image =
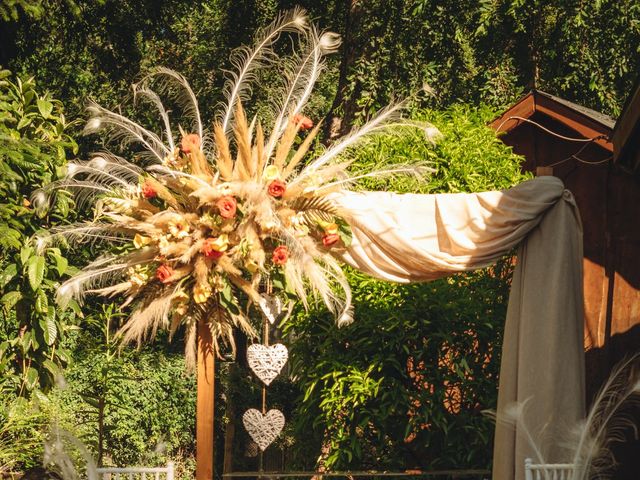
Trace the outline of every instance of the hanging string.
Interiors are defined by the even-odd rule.
[[[265,346],[269,346],[269,323],[266,315],[262,315],[263,319],[263,343]],[[266,416],[267,408],[267,389],[263,382],[262,387],[262,414]],[[264,452],[260,448],[259,457],[259,466],[258,471],[263,473],[264,467]],[[272,282],[269,276],[268,278],[267,276],[265,290],[267,295],[271,296],[272,290]],[[258,476],[259,479],[263,478],[262,476]]]
[[[564,163],[572,159],[584,164],[591,165],[596,165],[605,163],[610,161],[614,157],[611,155],[604,159],[596,161],[587,161],[577,156],[584,151],[590,144],[597,140],[604,139],[608,139],[609,137],[603,134],[590,138],[577,138],[565,136],[557,133],[532,120],[518,116],[510,116],[502,122],[496,130],[498,133],[507,121],[514,120],[518,120],[532,124],[543,130],[551,135],[564,140],[576,142],[583,142],[585,143],[575,154],[549,165],[545,165],[545,167],[553,167]]]
[[[583,138],[571,137],[565,136],[555,132],[532,120],[523,117],[517,116],[510,116],[502,122],[496,130],[498,133],[506,123],[511,120],[519,120],[528,123],[532,124],[552,135],[558,138],[569,141],[580,142],[592,142],[596,140],[603,139],[608,139],[608,136],[603,134],[590,138]]]

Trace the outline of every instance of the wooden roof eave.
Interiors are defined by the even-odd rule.
[[[529,119],[536,113],[541,113],[567,126],[585,138],[596,138],[594,142],[609,152],[613,152],[613,144],[610,139],[611,133],[611,128],[581,113],[570,108],[537,91],[533,90],[490,124],[497,132],[509,132],[522,123],[519,118]]]

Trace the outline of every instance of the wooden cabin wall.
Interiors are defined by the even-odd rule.
[[[553,167],[553,175],[562,179],[567,187],[574,195],[582,218],[584,235],[585,348],[586,352],[587,398],[588,404],[616,364],[627,355],[640,351],[640,178],[622,170],[610,161],[596,165],[584,165],[572,159]],[[538,166],[549,166],[570,157],[583,147],[584,143],[571,142],[557,138],[530,124],[523,123],[502,137],[504,142],[513,147],[514,151],[527,157],[522,169],[535,173]],[[530,118],[553,131],[569,137],[577,137],[576,132],[543,114],[536,113]],[[611,152],[593,143],[577,155],[587,161],[601,161],[611,156]]]

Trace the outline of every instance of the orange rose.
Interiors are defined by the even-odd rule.
[[[335,233],[328,233],[330,234],[325,234],[322,238],[322,242],[325,247],[329,247],[340,241],[340,237],[339,234]]]
[[[286,188],[286,184],[279,180],[273,180],[268,187],[268,194],[275,198],[280,198],[284,195]]]
[[[275,248],[273,252],[272,258],[272,262],[277,265],[283,265],[287,262],[289,253],[286,245],[282,245]]]
[[[157,193],[149,181],[145,181],[141,188],[142,193],[144,197],[148,199],[153,198],[157,196]]]
[[[197,134],[194,133],[185,135],[182,139],[181,146],[182,151],[187,154],[191,153],[200,149],[201,141],[200,137]]]
[[[233,196],[223,196],[217,201],[216,206],[218,207],[221,218],[229,219],[235,217],[236,213],[237,202]]]
[[[300,124],[300,129],[303,130],[307,130],[311,129],[314,125],[313,121],[310,118],[300,114],[296,114],[293,119],[296,124]]]
[[[174,274],[174,270],[168,265],[166,264],[162,264],[157,268],[156,273],[156,277],[159,281],[163,283],[167,283],[172,275]]]

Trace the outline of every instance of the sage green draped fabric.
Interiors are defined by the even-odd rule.
[[[562,461],[561,433],[584,417],[583,295],[582,276],[582,227],[574,198],[556,177],[540,177],[502,192],[424,195],[383,192],[340,192],[333,198],[353,228],[353,242],[342,257],[345,262],[377,278],[398,282],[430,281],[453,273],[486,267],[517,246],[518,258],[510,295],[505,328],[498,399],[498,412],[516,402],[526,402],[526,422],[533,432],[544,429],[545,441],[540,445],[548,461]],[[524,457],[535,457],[522,432],[510,425],[498,423],[496,428],[493,480],[524,479]]]

